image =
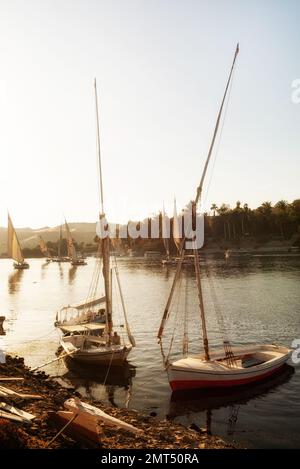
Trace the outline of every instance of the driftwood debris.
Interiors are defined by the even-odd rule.
[[[6,387],[2,386],[0,386],[0,396],[6,397],[7,396],[18,397],[24,399],[42,399],[42,396],[35,394],[25,394],[16,392]]]
[[[0,410],[0,418],[2,418],[19,422],[24,423],[29,423],[29,421],[24,419],[21,417],[17,415],[11,414],[11,413]]]
[[[83,402],[77,398],[71,398],[65,402],[64,406],[69,410],[74,413],[76,413],[83,417],[83,420],[89,421],[94,420],[95,423],[100,423],[104,424],[108,426],[117,427],[134,434],[143,433],[142,430],[115,417],[109,415],[100,409],[87,403]]]
[[[0,413],[2,409],[5,411],[9,412],[20,417],[24,420],[28,422],[29,422],[35,418],[35,415],[32,414],[22,410],[10,405],[3,402],[0,402]]]
[[[0,379],[1,383],[3,381],[24,381],[24,378],[20,377],[1,377],[0,375]]]

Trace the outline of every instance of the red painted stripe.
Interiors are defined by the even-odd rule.
[[[207,388],[224,387],[228,387],[239,386],[253,382],[256,382],[264,379],[278,371],[282,368],[283,364],[279,367],[274,369],[266,373],[256,376],[250,377],[246,377],[242,379],[232,380],[178,380],[170,381],[170,385],[173,391],[188,389]]]

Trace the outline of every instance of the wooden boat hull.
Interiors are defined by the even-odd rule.
[[[26,262],[22,263],[14,263],[14,268],[18,270],[30,269],[28,268],[30,267],[29,264]]]
[[[261,345],[263,346],[245,347],[234,350],[234,354],[244,359],[251,356],[261,357],[262,362],[252,366],[242,366],[237,364],[236,366],[228,366],[225,361],[220,361],[221,355],[217,353],[208,363],[201,356],[189,357],[177,361],[169,365],[168,370],[168,376],[170,385],[173,391],[188,389],[217,388],[227,388],[244,385],[257,382],[266,379],[280,370],[290,357],[291,350],[284,347],[269,345]]]
[[[69,425],[66,432],[80,441],[91,444],[91,446],[99,445],[100,441],[100,432],[96,422],[91,419],[85,417],[87,416],[78,415]],[[76,414],[71,411],[59,411],[54,414],[55,420],[59,422],[63,426],[67,424],[73,419]]]
[[[125,362],[130,352],[131,348],[125,347],[121,350],[117,351],[113,353],[111,351],[105,352],[86,353],[83,351],[75,354],[71,356],[73,360],[83,363],[96,364],[105,364],[120,365]]]
[[[78,261],[73,261],[72,260],[71,265],[76,266],[83,266],[87,265],[87,262],[83,260],[76,260]]]
[[[66,257],[61,258],[55,257],[53,257],[52,260],[52,262],[62,263],[63,262],[70,262],[70,259]]]
[[[114,345],[108,346],[103,343],[103,339],[96,337],[81,335],[75,335],[73,336],[63,337],[61,340],[61,345],[70,358],[75,361],[92,365],[95,364],[103,364],[120,365],[125,362],[132,348],[132,345]],[[89,346],[87,348],[85,342],[83,341],[95,344],[93,347]]]

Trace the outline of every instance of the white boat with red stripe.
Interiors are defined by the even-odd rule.
[[[165,367],[167,371],[170,385],[173,391],[206,388],[227,388],[249,384],[266,379],[281,369],[290,357],[291,349],[278,345],[259,344],[233,347],[229,341],[225,329],[225,323],[221,309],[217,304],[217,295],[211,283],[212,297],[220,328],[223,335],[223,349],[213,350],[209,345],[207,330],[205,308],[203,297],[200,267],[200,256],[196,237],[191,227],[196,224],[197,205],[200,203],[204,181],[207,171],[208,165],[212,155],[222,115],[223,108],[232,79],[232,75],[239,50],[239,46],[237,45],[231,69],[217,119],[212,140],[199,185],[197,190],[195,199],[191,202],[191,222],[188,230],[184,229],[184,234],[180,241],[176,239],[179,255],[177,266],[168,300],[163,315],[158,333],[158,337],[162,352]],[[167,357],[164,352],[162,341],[166,324],[170,317],[172,310],[176,310],[175,320],[179,321],[180,299],[179,293],[173,309],[172,306],[175,290],[180,287],[182,279],[182,267],[187,257],[193,260],[195,272],[204,353],[200,355],[190,355],[188,337],[188,302],[186,297],[184,304],[184,317],[181,323],[183,325],[182,358],[172,362],[170,358],[171,349],[175,341],[175,334],[180,326],[180,322],[172,326],[172,335]],[[185,252],[192,247],[192,255]],[[186,296],[189,291],[186,287]],[[185,243],[189,239],[189,244]]]
[[[290,357],[291,350],[283,346],[271,345],[258,345],[248,346],[241,347],[231,347],[234,358],[228,361],[223,350],[210,351],[210,360],[206,360],[204,355],[193,355],[183,358],[172,363],[167,366],[168,377],[170,385],[173,391],[188,389],[211,388],[225,388],[253,383],[267,378],[280,370]]]

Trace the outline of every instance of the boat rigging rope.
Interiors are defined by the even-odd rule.
[[[114,351],[113,349],[111,356],[109,364],[107,370],[103,383],[103,385],[106,385],[106,382],[111,368],[114,355]]]
[[[175,336],[175,333],[177,329],[178,322],[178,318],[180,299],[181,287],[182,281],[182,277],[180,272],[180,276],[178,290],[176,306],[176,311],[174,321],[174,325],[170,343],[168,351],[166,358],[166,363],[169,363],[169,358],[171,353],[174,340]]]
[[[209,265],[206,261],[205,264],[205,268],[208,281],[210,289],[210,292],[218,324],[220,332],[222,335],[223,341],[228,341],[227,331],[226,329],[224,317],[219,303],[214,283],[211,273],[211,270]]]
[[[102,262],[100,256],[100,242],[99,242],[96,256],[96,260],[94,268],[91,282],[87,297],[86,298],[86,303],[92,297],[96,296],[97,292]]]
[[[232,350],[231,344],[228,337],[224,317],[219,303],[214,284],[212,276],[211,277],[210,267],[206,261],[205,263],[206,273],[210,288],[211,296],[213,303],[220,332],[223,336],[223,345],[225,353],[225,357],[227,361],[227,366],[236,366],[236,359]]]
[[[113,291],[115,300],[116,307],[115,307],[118,319],[118,322],[120,326],[120,331],[121,339],[124,346],[125,344],[125,340],[124,336],[125,336],[124,332],[124,328],[122,326],[121,314],[120,309],[120,301],[118,293],[120,293],[119,292],[115,284],[113,282],[112,287]]]
[[[126,331],[129,340],[132,346],[135,347],[136,343],[133,335],[132,335],[127,316],[123,294],[120,281],[119,274],[118,266],[116,256],[114,253],[114,269],[118,287],[122,308],[125,321]]]
[[[186,274],[185,283],[185,299],[184,310],[183,329],[183,356],[187,357],[188,353],[189,344],[188,335],[188,274]]]
[[[235,72],[235,68],[233,69],[232,78],[229,86],[228,95],[226,101],[223,120],[219,134],[218,140],[215,153],[212,164],[212,168],[210,176],[205,195],[203,203],[204,207],[205,206],[207,199],[212,179],[214,171],[215,165],[219,152],[220,144],[222,139],[223,131],[227,115],[228,108],[232,90],[234,80]]]

